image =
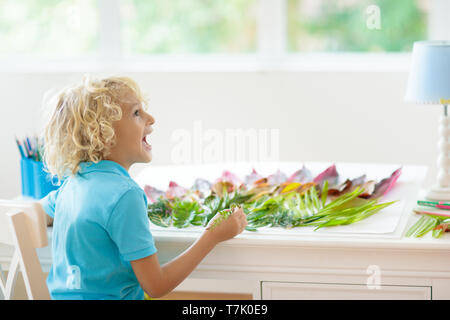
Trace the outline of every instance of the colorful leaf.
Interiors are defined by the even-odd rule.
[[[219,179],[212,185],[204,179],[197,179],[191,189],[185,189],[171,180],[164,199],[160,196],[155,204],[149,207],[148,211],[149,219],[154,223],[161,226],[174,226],[178,228],[184,228],[192,225],[205,227],[218,212],[225,212],[236,205],[241,205],[247,217],[248,225],[246,229],[254,231],[261,227],[277,227],[290,228],[304,226],[314,226],[318,228],[354,223],[374,214],[392,203],[377,204],[377,199],[368,199],[375,189],[375,181],[365,182],[365,175],[352,180],[347,179],[344,183],[336,186],[339,177],[334,164],[316,176],[315,181],[301,182],[309,179],[308,171],[305,167],[295,172],[287,179],[286,175],[279,170],[268,177],[262,177],[253,169],[251,174],[245,178],[246,183],[239,185],[240,181],[235,175],[228,171],[224,171]],[[395,176],[391,176],[390,180],[378,186],[378,192],[387,191],[395,181]],[[157,194],[151,187],[147,187],[147,191],[150,195]],[[434,233],[437,237],[442,229],[436,229]],[[367,199],[360,197],[366,195]]]
[[[302,169],[300,169],[294,172],[287,180],[287,182],[297,182],[299,183],[312,182],[312,174],[310,170],[308,169],[303,165]]]
[[[430,231],[438,225],[440,220],[439,218],[428,215],[422,215],[416,223],[412,226],[410,228],[406,233],[406,237],[414,236],[415,237],[421,237]]]
[[[290,183],[288,183],[288,184],[284,186],[280,192],[281,193],[286,193],[292,191],[296,189],[302,185],[302,183],[294,182]]]
[[[271,185],[281,184],[287,180],[287,176],[284,173],[279,170],[278,170],[273,174],[268,176],[267,179],[267,183]]]
[[[253,168],[251,173],[245,177],[244,181],[245,185],[250,186],[251,186],[257,181],[263,178],[260,174],[258,174],[254,168]]]
[[[364,173],[362,176],[361,174],[361,176],[354,179],[352,179],[352,187],[355,187],[361,185],[365,182],[366,176]]]
[[[150,220],[153,223],[159,226],[165,227],[169,227],[171,224],[172,217],[171,216],[172,211],[169,205],[169,201],[165,199],[159,198],[158,200],[153,203],[148,205],[148,208],[147,213]]]
[[[222,197],[223,196],[225,192],[230,193],[234,191],[235,189],[235,184],[234,186],[231,182],[225,181],[217,181],[212,187],[212,191],[220,197]]]
[[[371,198],[372,195],[375,189],[376,183],[376,181],[372,180],[370,180],[361,185],[361,188],[365,190],[366,191],[359,196],[359,197],[367,199]]]
[[[144,193],[146,194],[147,198],[151,204],[152,203],[155,202],[159,198],[162,196],[164,196],[165,192],[148,185],[145,185],[144,188]]]
[[[349,191],[352,185],[352,181],[348,179],[345,182],[328,190],[328,194],[331,196],[338,196]]]
[[[319,188],[322,188],[323,182],[327,179],[330,186],[335,185],[338,181],[338,177],[339,177],[335,164],[333,164],[314,178],[313,182],[317,184]]]
[[[192,191],[198,191],[199,195],[200,198],[204,198],[208,196],[211,192],[211,189],[212,185],[208,180],[200,178],[197,178],[194,182],[193,186],[191,188]]]
[[[325,181],[322,188],[321,193],[321,207],[323,207],[325,206],[328,195],[328,182],[326,179]]]
[[[390,177],[382,179],[382,180],[375,185],[375,189],[373,193],[370,197],[373,198],[377,198],[382,196],[386,194],[394,185],[400,176],[402,167],[399,168],[392,173]]]
[[[216,182],[228,182],[236,186],[240,185],[242,182],[235,174],[227,170],[226,170],[222,173],[221,177],[218,178]]]
[[[188,191],[189,190],[179,185],[175,182],[174,181],[170,181],[168,190],[166,192],[166,198],[171,199],[178,198],[182,198]]]

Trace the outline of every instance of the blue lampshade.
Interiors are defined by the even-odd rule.
[[[420,41],[414,43],[413,49],[411,66],[408,84],[405,100],[411,102],[422,104],[435,104],[450,105],[450,41]]]

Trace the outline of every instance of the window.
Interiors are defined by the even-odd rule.
[[[98,24],[97,9],[94,1],[88,0],[66,0],[62,1],[48,0],[0,0],[0,57],[30,57],[65,58],[94,55],[97,49]]]
[[[364,59],[377,53],[400,54],[410,52],[414,41],[427,39],[431,30],[450,30],[450,20],[445,14],[435,14],[448,11],[450,1],[446,0],[228,0],[224,1],[210,0],[0,0],[0,65],[7,66],[14,60],[18,66],[26,58],[37,66],[36,60],[61,61],[68,67],[67,61],[89,61],[96,65],[111,63],[110,67],[123,63],[158,61],[153,65],[178,63],[187,65],[185,56],[199,64],[215,62],[217,66],[225,61],[240,61],[238,69],[252,64],[258,68],[270,65],[279,69],[292,63],[309,65],[308,59],[312,57],[316,60],[338,63],[326,55],[346,53],[350,62],[354,65],[354,56],[358,55]]]
[[[406,52],[411,50],[414,41],[427,39],[427,17],[429,0],[341,0],[337,1],[323,0],[288,0],[288,52]]]
[[[120,0],[123,51],[124,55],[166,54],[245,53],[256,51],[256,0],[250,0],[205,1],[193,0],[154,0],[150,1],[134,0]]]

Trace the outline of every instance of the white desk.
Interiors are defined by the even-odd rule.
[[[245,231],[235,238],[219,244],[201,263],[185,282],[176,289],[190,291],[194,285],[198,291],[211,291],[236,293],[251,292],[256,299],[450,299],[450,234],[446,234],[440,239],[433,239],[430,234],[421,239],[407,238],[403,237],[404,232],[418,217],[410,212],[417,197],[417,193],[410,196],[395,232],[388,234],[299,233],[294,230],[271,229],[254,232]],[[167,262],[187,248],[201,234],[201,228],[175,229],[163,229],[152,225],[151,229],[158,249],[158,256],[161,263]],[[38,252],[44,268],[48,270],[51,261],[50,249],[46,247]],[[3,247],[0,251],[0,262],[5,262],[8,258],[8,254]]]

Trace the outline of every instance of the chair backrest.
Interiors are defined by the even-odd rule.
[[[41,248],[47,246],[47,239],[45,213],[39,202],[33,201],[0,200],[0,243],[14,246],[14,251],[12,260],[9,266],[8,276],[6,280],[0,267],[0,293],[2,293],[5,299],[11,299],[12,297],[19,269],[22,273],[27,294],[29,299],[40,300],[50,299],[45,277],[37,255],[36,248]]]

